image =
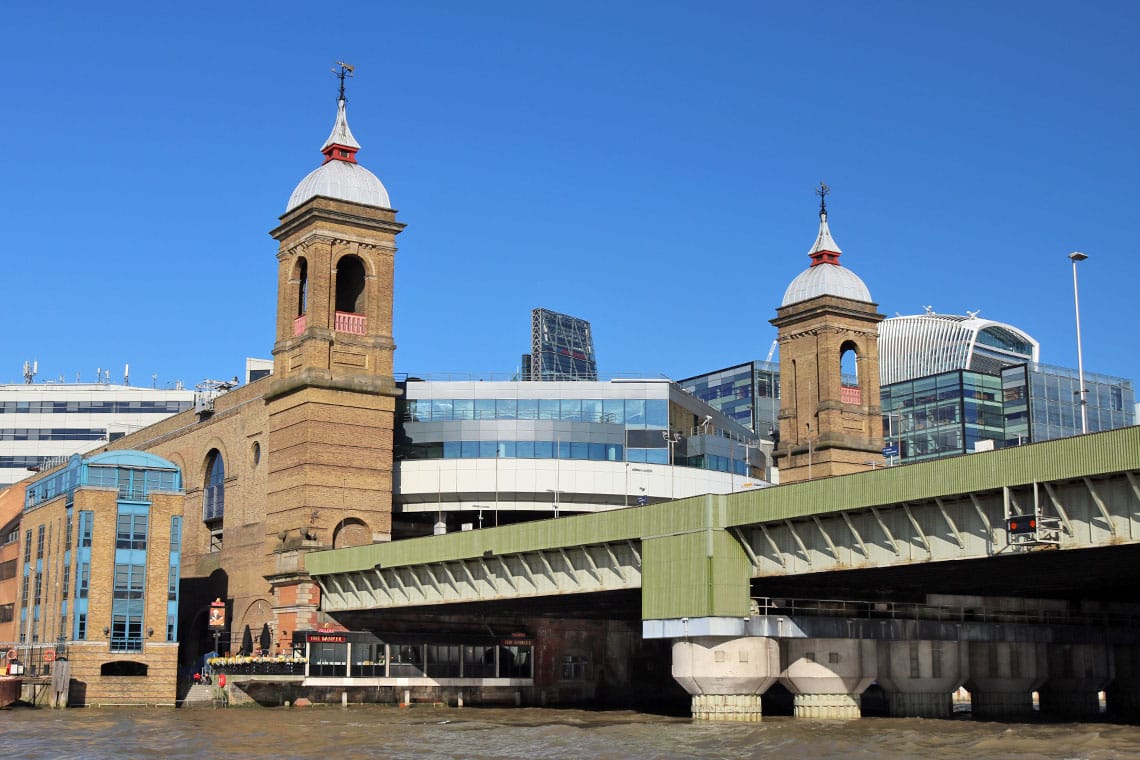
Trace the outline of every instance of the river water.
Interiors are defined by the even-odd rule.
[[[815,721],[776,716],[755,724],[711,723],[625,711],[593,711],[528,708],[452,708],[337,705],[302,708],[160,709],[151,708],[17,709],[0,711],[0,757],[16,759],[109,758],[319,758],[333,760],[353,758],[506,758],[659,759],[780,757],[819,760],[826,758],[948,758],[963,759],[1075,758],[1088,759],[1140,757],[1140,727],[1100,723],[995,723],[964,719],[942,720],[867,718],[855,721]]]

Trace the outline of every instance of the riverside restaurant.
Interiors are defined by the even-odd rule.
[[[233,675],[302,677],[306,685],[414,685],[413,679],[424,685],[533,685],[534,640],[525,633],[513,633],[506,637],[486,635],[375,634],[367,631],[342,631],[320,630],[293,632],[292,653],[268,657],[215,657],[208,661],[215,672]]]

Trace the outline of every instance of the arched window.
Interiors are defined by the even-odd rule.
[[[343,258],[337,263],[336,284],[336,310],[340,312],[363,314],[365,310],[364,296],[365,292],[365,272],[363,262],[358,257],[349,255]]]
[[[307,314],[308,280],[307,273],[307,262],[305,258],[300,258],[297,264],[298,296],[297,303],[296,316],[302,316]]]
[[[337,263],[335,305],[335,330],[338,332],[362,335],[366,334],[366,321],[365,272],[363,263],[360,258],[350,255],[343,258]]]
[[[206,477],[204,485],[204,505],[203,520],[208,523],[222,520],[224,513],[224,487],[225,471],[223,457],[217,449],[213,449],[208,453],[206,461]]]
[[[841,380],[841,401],[845,403],[861,403],[861,395],[858,366],[858,350],[855,343],[848,341],[843,343],[840,349],[839,365]]]

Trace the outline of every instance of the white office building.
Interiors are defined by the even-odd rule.
[[[92,450],[107,442],[193,407],[195,391],[182,389],[158,389],[101,383],[33,383],[0,385],[0,488],[18,482],[52,461]]]

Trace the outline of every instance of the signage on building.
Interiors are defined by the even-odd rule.
[[[340,644],[347,643],[348,639],[346,633],[311,633],[307,634],[306,640],[310,643],[331,643]]]
[[[226,618],[225,603],[219,598],[210,604],[208,620],[208,626],[212,629],[220,629],[225,628],[226,622]]]
[[[899,455],[899,447],[896,443],[891,445],[887,446],[882,449],[882,455],[887,458],[895,457]]]

